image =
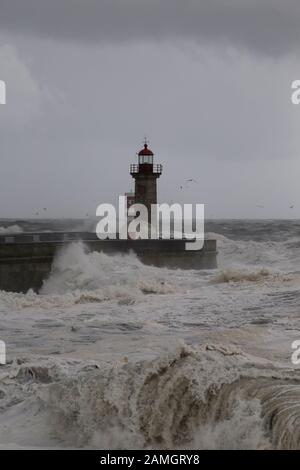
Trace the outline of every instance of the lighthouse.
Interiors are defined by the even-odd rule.
[[[143,204],[147,207],[149,215],[151,212],[151,205],[157,205],[157,181],[162,173],[162,164],[154,164],[154,154],[148,146],[147,140],[145,138],[144,147],[138,154],[138,164],[132,164],[130,167],[130,174],[135,180],[135,204]]]

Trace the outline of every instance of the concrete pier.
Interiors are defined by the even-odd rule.
[[[187,269],[212,269],[217,267],[217,259],[216,240],[206,240],[203,249],[199,251],[185,251],[185,240],[179,240],[106,240],[102,241],[98,239],[95,233],[81,232],[51,232],[41,233],[10,235],[0,235],[0,290],[19,292],[25,292],[31,288],[37,291],[41,288],[44,279],[50,274],[53,259],[58,250],[70,242],[82,240],[90,251],[103,252],[109,254],[135,252],[143,263],[160,267]]]

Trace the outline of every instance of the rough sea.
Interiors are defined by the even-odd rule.
[[[195,449],[300,449],[300,366],[292,363],[292,343],[300,338],[300,221],[242,221],[220,220],[206,222],[206,236],[218,239],[218,269],[198,271],[171,270],[143,265],[134,254],[109,256],[101,253],[88,252],[83,243],[71,244],[58,253],[49,276],[38,294],[30,291],[25,294],[0,291],[0,339],[6,342],[8,364],[0,366],[0,448]],[[63,230],[88,230],[88,222],[63,220],[45,221],[1,220],[0,233]]]

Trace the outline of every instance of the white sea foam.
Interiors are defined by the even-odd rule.
[[[58,253],[49,276],[39,294],[30,291],[26,294],[0,292],[0,314],[2,331],[7,346],[8,364],[0,369],[0,393],[1,415],[0,444],[5,447],[27,448],[31,447],[154,448],[240,448],[300,448],[300,369],[291,364],[291,343],[299,337],[299,314],[300,300],[299,239],[295,230],[293,237],[243,239],[233,240],[230,236],[218,235],[219,269],[210,271],[186,271],[161,269],[143,265],[134,254],[108,256],[102,253],[91,253],[80,243],[72,244]]]
[[[64,294],[70,292],[76,293],[76,297],[81,293],[80,297],[76,298],[76,303],[84,300],[86,298],[98,300],[109,300],[115,298],[126,298],[134,300],[138,299],[142,294],[162,294],[175,292],[175,287],[168,283],[164,271],[154,268],[144,266],[134,254],[116,254],[110,256],[104,253],[88,252],[83,243],[79,242],[70,245],[59,253],[55,258],[50,276],[45,281],[40,294]]]
[[[24,294],[0,291],[0,304],[5,308],[21,310],[25,308],[40,308],[69,307],[77,304],[94,303],[113,300],[121,302],[133,302],[140,301],[148,294],[174,294],[180,288],[169,281],[167,270],[144,266],[138,259],[135,254],[116,254],[112,256],[96,252],[89,252],[82,242],[75,242],[60,251],[55,258],[50,275],[44,282],[39,295],[31,290]]]
[[[299,393],[299,373],[281,368],[229,348],[205,345],[199,348],[190,348],[183,344],[179,344],[154,360],[123,361],[118,364],[84,363],[74,361],[40,360],[36,363],[26,362],[14,366],[6,382],[10,387],[10,396],[5,395],[1,402],[19,401],[18,409],[19,415],[17,427],[11,426],[17,419],[16,413],[9,408],[4,412],[0,434],[1,443],[7,439],[7,430],[10,425],[10,442],[20,446],[44,445],[65,447],[126,448],[232,448],[299,448],[300,436],[298,422],[300,416]]]
[[[271,275],[269,271],[265,269],[261,269],[256,271],[245,271],[228,269],[219,273],[213,278],[211,282],[215,283],[242,282],[257,282],[265,279],[270,277]]]
[[[4,227],[0,226],[0,235],[12,234],[16,234],[24,232],[23,231],[23,230],[20,226],[16,225],[9,225],[11,226]]]

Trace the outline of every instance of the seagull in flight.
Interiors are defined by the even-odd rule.
[[[180,190],[187,189],[190,187],[190,183],[198,184],[198,181],[192,178],[188,179],[187,179],[184,184],[180,186]]]
[[[187,182],[193,182],[197,184],[198,184],[198,181],[192,178],[190,179],[189,179],[185,182],[189,183]]]

